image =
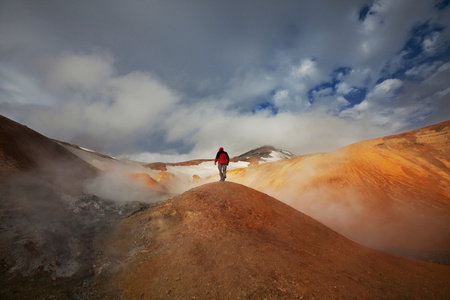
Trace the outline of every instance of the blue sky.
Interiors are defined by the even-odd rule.
[[[359,1],[248,1],[244,0],[210,1],[203,0],[183,1],[122,1],[84,0],[78,1],[0,0],[0,113],[48,136],[112,155],[151,161],[169,161],[211,157],[221,145],[234,156],[267,143],[300,154],[330,151],[357,141],[401,132],[448,120],[450,115],[450,1],[399,0]]]

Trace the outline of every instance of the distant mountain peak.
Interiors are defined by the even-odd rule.
[[[232,158],[233,161],[243,161],[250,162],[250,164],[256,164],[292,158],[296,155],[286,150],[280,149],[270,145],[266,145],[258,148],[253,149],[245,153],[238,156]]]

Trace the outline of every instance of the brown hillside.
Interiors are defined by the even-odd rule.
[[[86,184],[95,180],[106,185],[107,181],[98,179],[99,171],[56,142],[26,127],[0,115],[0,299],[86,299],[81,296],[92,275],[91,269],[97,253],[91,244],[95,236],[134,212],[148,206],[134,201],[116,202],[101,198],[84,190]],[[117,181],[105,186],[105,189],[117,188]]]
[[[52,140],[23,125],[17,123],[5,117],[0,115],[0,172],[8,173],[12,172],[25,171],[37,172],[48,179],[56,181],[60,184],[64,184],[88,178],[97,174],[98,170],[82,160],[59,144]]]
[[[436,251],[441,254],[450,253],[450,120],[443,123],[406,133],[357,143],[330,153],[301,156],[287,160],[229,172],[229,180],[242,183],[269,194],[298,209],[352,239],[369,246],[398,252],[407,249],[411,251]]]
[[[109,299],[230,299],[249,298],[253,299],[338,298],[353,298],[372,299],[389,298],[444,299],[450,297],[450,267],[403,258],[368,249],[349,240],[309,217],[269,196],[238,184],[227,182],[218,182],[201,186],[161,203],[154,207],[125,219],[106,236],[98,241],[97,245],[103,254],[96,263],[96,278],[90,290],[90,297]]]

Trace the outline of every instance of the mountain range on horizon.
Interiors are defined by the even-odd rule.
[[[220,183],[212,160],[206,159],[188,162],[151,164],[118,159],[63,142],[53,140],[0,115],[0,186],[0,298],[23,298],[31,294],[37,299],[55,298],[145,298],[308,298],[447,298],[450,294],[450,226],[450,121],[397,135],[359,142],[331,152],[297,156],[268,145],[233,158],[226,183]]]

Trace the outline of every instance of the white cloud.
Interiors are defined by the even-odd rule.
[[[342,96],[338,96],[337,99],[337,101],[339,105],[339,107],[344,107],[351,104],[350,103],[350,102],[343,97]]]
[[[434,84],[434,80],[429,82],[425,81],[417,85],[407,84],[397,79],[388,79],[377,85],[372,91],[368,93],[366,99],[359,104],[345,110],[340,113],[340,117],[350,120],[364,120],[374,126],[383,127],[394,133],[408,126],[412,122],[418,123],[423,121],[431,115],[439,110],[439,107],[446,107],[441,103],[446,100],[436,93],[435,87],[430,89],[430,84]],[[433,78],[438,82],[444,77],[438,76],[439,71],[429,79]]]
[[[300,61],[300,63],[293,66],[291,68],[290,74],[287,75],[286,82],[289,87],[295,92],[302,96],[305,96],[307,91],[315,86],[321,82],[326,80],[328,76],[324,71],[326,70],[326,66],[322,69],[319,67],[318,62],[313,59],[309,58]]]
[[[297,95],[298,96],[291,95],[290,91],[288,90],[281,90],[277,92],[276,92],[274,96],[273,97],[274,104],[280,112],[294,111],[297,112],[305,111],[307,109],[311,106],[308,100],[304,100],[301,96]]]
[[[422,43],[423,50],[429,55],[434,53],[436,50],[435,46],[436,48],[437,41],[440,35],[440,33],[438,32],[434,32],[426,37]]]
[[[393,97],[398,90],[402,87],[403,83],[401,80],[397,79],[393,78],[395,79],[388,79],[376,85],[375,88],[366,96],[370,99],[374,99],[385,98]]]
[[[319,70],[318,72],[317,66],[315,61],[310,59],[306,59],[302,61],[301,61],[299,65],[292,67],[292,76],[297,79],[300,80],[315,80],[318,76]]]
[[[275,94],[273,98],[275,103],[275,104],[279,104],[286,100],[289,96],[289,91],[287,90],[280,90]]]
[[[431,76],[443,63],[444,62],[438,61],[436,62],[430,63],[426,63],[419,65],[417,65],[413,67],[405,72],[405,75],[421,79],[425,79]]]
[[[109,147],[117,147],[123,149],[131,148],[150,132],[154,132],[171,112],[180,100],[179,96],[172,91],[152,74],[141,72],[133,72],[122,76],[114,74],[113,60],[108,56],[96,55],[65,55],[54,60],[47,59],[50,66],[43,75],[47,79],[46,84],[53,93],[54,97],[61,99],[59,103],[52,106],[40,107],[28,116],[28,124],[34,128],[53,138],[61,139],[74,142],[83,139],[90,145],[83,145],[93,149],[106,151]]]
[[[164,116],[172,110],[177,102],[179,102],[179,97],[162,83],[149,74],[140,72],[134,72],[124,76],[113,78],[109,81],[109,87],[115,92],[106,111],[109,115],[107,119],[114,130],[122,130],[126,133],[132,131],[139,130],[144,126],[158,126],[158,123],[164,120]]]
[[[450,75],[450,62],[446,62],[446,63],[441,65],[432,75],[423,82],[426,85],[437,87],[442,87],[446,88],[448,85],[448,79]]]
[[[194,158],[187,154],[180,154],[175,151],[171,151],[167,153],[155,153],[145,152],[130,154],[122,155],[121,158],[126,159],[132,160],[140,162],[149,162],[147,163],[155,162],[159,162],[170,163],[188,161]]]
[[[438,91],[437,94],[439,97],[443,97],[449,95],[450,93],[450,87],[444,90]]]
[[[372,79],[370,78],[374,75],[372,75],[372,70],[368,68],[361,69],[359,68],[353,68],[350,72],[350,73],[344,76],[342,76],[341,81],[343,81],[347,84],[351,86],[358,87],[365,87],[369,85]]]
[[[187,144],[195,145],[187,158],[191,159],[212,157],[220,146],[225,147],[230,155],[235,156],[265,144],[271,144],[298,154],[302,154],[327,151],[341,147],[361,139],[377,137],[387,132],[385,128],[380,128],[363,120],[357,120],[343,119],[321,111],[296,113],[290,112],[282,112],[276,115],[266,113],[248,114],[241,114],[236,111],[224,110],[211,104],[193,106],[188,109],[178,110],[165,122],[168,137],[174,140],[181,139]]]
[[[34,77],[24,74],[12,66],[5,64],[0,64],[0,102],[8,103],[18,105],[50,105],[56,103],[56,99],[45,92],[41,88],[38,81]]]
[[[113,60],[110,54],[79,55],[66,53],[60,57],[53,59],[44,59],[41,63],[46,71],[46,82],[50,89],[59,92],[64,89],[79,89],[85,91],[89,91],[93,89],[98,89],[99,85],[104,85],[106,81],[112,78],[114,72],[113,65]]]
[[[342,82],[336,85],[336,94],[339,95],[346,95],[356,90],[352,87],[350,85],[345,82]]]
[[[314,98],[319,98],[329,96],[333,94],[333,89],[329,87],[330,88],[325,88],[318,90],[313,91],[313,93],[312,93]]]
[[[299,153],[330,149],[343,142],[391,132],[431,114],[444,111],[448,85],[447,56],[439,56],[440,62],[426,63],[421,59],[429,54],[438,55],[448,43],[450,32],[450,10],[436,11],[433,1],[379,0],[362,3],[358,1],[262,1],[256,6],[252,2],[214,1],[188,4],[182,1],[169,1],[156,5],[151,1],[142,1],[125,4],[112,0],[107,7],[95,0],[88,7],[82,2],[75,1],[69,5],[57,2],[7,1],[0,3],[0,57],[4,63],[0,67],[0,106],[2,112],[54,138],[76,142],[83,146],[98,150],[111,150],[116,156],[123,153],[156,152],[186,155],[193,148],[192,155],[206,154],[227,143],[236,152],[269,143]],[[417,38],[424,53],[413,62],[409,60],[405,43],[412,38],[413,28],[424,24],[441,30]],[[352,108],[347,98],[356,89],[367,92],[365,100]],[[252,113],[262,102],[276,105],[279,114],[274,116],[270,110]],[[393,77],[408,64],[416,64],[400,80]],[[359,14],[363,4],[369,5],[369,13],[360,21]],[[391,78],[380,83],[380,78]],[[360,128],[368,129],[366,134]]]

